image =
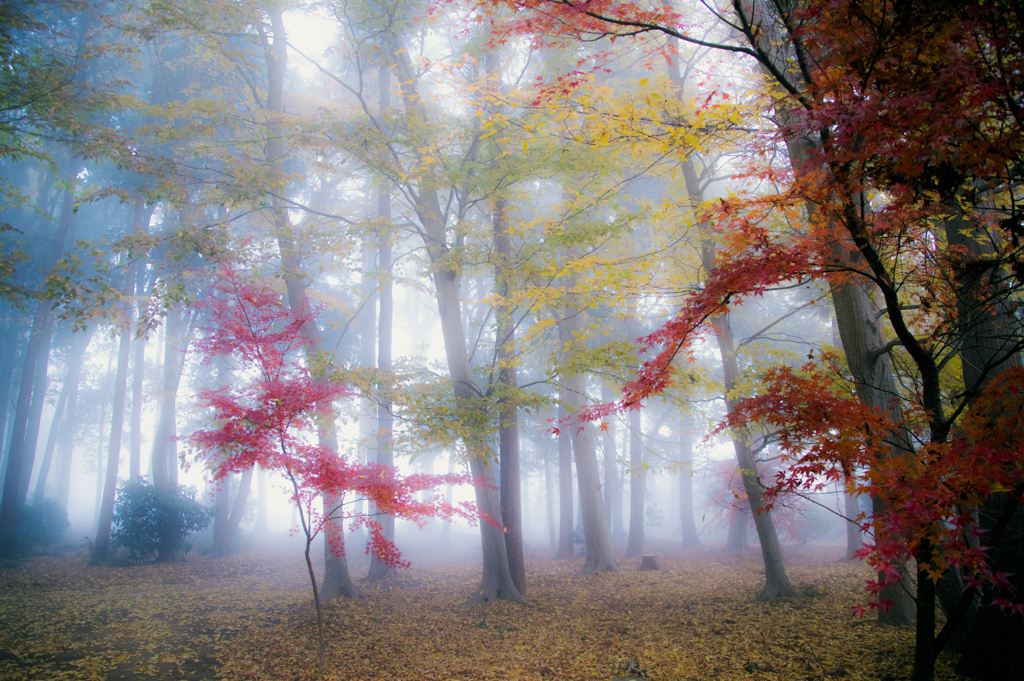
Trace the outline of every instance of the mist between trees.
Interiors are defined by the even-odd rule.
[[[887,625],[916,627],[913,679],[931,679],[942,651],[959,654],[958,672],[984,678],[1024,677],[1024,532],[1020,389],[1021,155],[1024,136],[1024,44],[1019,7],[1012,3],[746,2],[633,5],[600,0],[509,0],[505,2],[37,2],[2,4],[0,28],[0,296],[0,436],[3,444],[0,552],[13,562],[84,533],[94,562],[177,561],[191,548],[218,557],[300,527],[316,602],[362,596],[345,556],[370,547],[369,583],[398,580],[402,544],[432,536],[443,548],[458,531],[478,533],[482,576],[464,604],[529,600],[528,552],[585,558],[579,575],[622,572],[623,560],[645,556],[645,536],[762,555],[765,575],[757,601],[799,596],[786,573],[784,542],[828,542],[874,569],[865,607]],[[126,539],[145,509],[161,509],[144,539]],[[323,574],[314,576],[313,546],[323,553]]]

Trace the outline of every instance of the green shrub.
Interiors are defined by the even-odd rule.
[[[57,502],[51,499],[45,499],[40,504],[32,506],[23,506],[21,510],[18,525],[18,549],[20,554],[27,555],[43,551],[60,541],[70,524],[65,510],[61,508]]]
[[[126,482],[119,487],[114,506],[112,537],[113,544],[123,548],[129,563],[140,563],[156,559],[160,561],[172,560],[189,550],[185,540],[188,534],[200,531],[206,528],[212,518],[206,509],[195,500],[196,492],[194,487],[177,486],[164,493],[143,480]]]

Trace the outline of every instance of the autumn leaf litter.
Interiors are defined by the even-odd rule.
[[[327,679],[475,680],[480,679],[580,680],[609,679],[909,679],[913,630],[896,630],[850,616],[852,606],[865,603],[862,584],[869,575],[862,565],[836,560],[836,548],[791,551],[787,571],[803,597],[764,604],[753,602],[763,580],[757,553],[741,558],[708,549],[688,558],[669,547],[661,557],[661,571],[638,572],[639,558],[622,561],[624,575],[575,576],[583,560],[554,562],[537,556],[528,563],[528,607],[502,602],[459,608],[479,580],[479,565],[414,567],[404,573],[398,589],[365,588],[361,601],[334,601],[327,606]],[[315,622],[300,555],[251,553],[218,560],[195,557],[184,563],[126,568],[91,567],[74,555],[35,559],[19,570],[0,570],[0,679],[317,679]],[[938,679],[954,679],[949,658],[941,658]]]

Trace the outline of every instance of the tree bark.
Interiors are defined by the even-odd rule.
[[[586,560],[579,574],[591,574],[599,572],[622,573],[613,551],[609,528],[605,520],[599,473],[596,455],[594,425],[588,421],[578,423],[574,422],[562,423],[562,429],[568,429],[572,442],[573,457],[575,461],[586,552]],[[583,373],[563,375],[564,398],[569,415],[574,418],[586,405],[586,377]],[[561,323],[560,338],[562,347],[566,348],[578,338],[583,329],[584,310],[571,306]],[[574,291],[576,286],[575,277],[570,275],[566,283],[566,291]]]
[[[734,434],[732,439],[740,472],[760,543],[765,570],[766,585],[757,597],[756,601],[768,601],[778,597],[796,597],[796,592],[789,580],[785,570],[783,556],[771,513],[765,506],[763,492],[758,473],[755,456],[743,434]],[[733,396],[738,380],[738,370],[732,330],[728,313],[713,318],[712,323],[716,330],[716,337],[722,357],[726,408],[730,414],[735,410],[737,401]]]
[[[496,362],[499,374],[498,379],[499,434],[500,496],[505,529],[505,538],[510,570],[513,581],[520,594],[526,594],[526,572],[522,544],[522,533],[518,417],[515,393],[518,389],[516,370],[515,328],[512,305],[505,302],[511,292],[512,260],[511,239],[508,224],[508,203],[505,197],[495,199],[493,214],[495,273],[496,290],[502,301],[496,307]],[[494,65],[496,50],[487,53],[488,77],[500,79],[500,70]]]
[[[642,420],[639,409],[631,409],[628,416],[630,436],[630,515],[629,536],[625,556],[630,557],[642,556],[644,549],[644,518],[646,471],[644,470],[643,447],[641,439]],[[640,335],[639,326],[635,316],[631,315],[626,322],[626,329],[630,342],[635,344]]]
[[[127,387],[127,377],[132,334],[133,307],[131,300],[135,285],[135,265],[130,265],[124,289],[125,302],[122,309],[126,326],[122,329],[120,338],[112,415],[110,441],[104,481],[102,501],[99,512],[98,526],[94,547],[96,560],[103,561],[108,558],[113,511],[117,482],[117,475],[120,455]]]
[[[461,314],[460,287],[461,277],[458,263],[454,261],[449,250],[446,229],[436,187],[423,177],[414,192],[414,208],[422,228],[422,239],[431,263],[444,344],[455,400],[458,407],[467,411],[477,411],[481,408],[475,404],[479,389],[472,377]],[[480,524],[482,538],[483,574],[479,588],[464,605],[501,599],[526,603],[512,580],[502,525],[503,520],[499,495],[494,485],[493,456],[486,444],[484,433],[463,433],[471,473],[484,484],[475,487],[477,509],[497,524],[484,520]],[[421,120],[427,119],[417,89],[417,79],[402,37],[390,30],[386,36],[391,59],[396,69],[406,110]]]
[[[29,414],[33,399],[33,390],[45,382],[46,365],[53,321],[50,301],[40,300],[37,306],[25,354],[4,480],[3,497],[0,503],[0,555],[10,556],[15,554],[19,517],[25,501],[35,453],[34,448],[35,438],[29,434]],[[60,217],[43,268],[45,272],[52,270],[64,250],[64,245],[73,223],[74,188],[65,189]],[[73,181],[81,165],[76,158],[68,163],[68,179]],[[41,411],[43,395],[38,395],[38,403]],[[42,382],[36,379],[41,372]]]
[[[93,325],[86,330],[74,335],[72,340],[71,363],[66,381],[70,387],[63,423],[58,470],[58,479],[56,499],[62,510],[67,511],[69,498],[75,437],[78,431],[77,412],[78,394],[85,353],[97,327]]]
[[[559,520],[558,543],[556,552],[553,558],[557,560],[571,558],[575,555],[573,540],[574,523],[573,519],[574,511],[572,461],[572,445],[570,435],[567,431],[570,426],[564,425],[568,417],[568,413],[565,407],[560,405],[558,412],[558,421],[561,425],[557,436],[559,469],[558,473],[559,495]],[[560,400],[564,406],[569,401],[564,386],[560,391]]]
[[[692,434],[690,420],[680,415],[680,460],[679,483],[680,520],[683,548],[695,548],[701,544],[695,522],[693,487],[693,455]]]
[[[377,366],[383,381],[392,371],[393,312],[392,248],[389,230],[385,229],[378,234],[377,250],[379,261],[380,290],[379,301],[380,305],[377,340]],[[394,466],[392,404],[390,400],[382,400],[377,406],[377,423],[375,443],[377,465]],[[371,559],[368,581],[390,580],[397,577],[397,571],[374,555]],[[391,222],[391,194],[388,185],[384,184],[378,191],[378,216],[383,224]],[[389,97],[390,89],[390,70],[383,66],[379,68],[380,100],[381,112],[390,107]],[[395,520],[393,516],[385,515],[379,518],[385,539],[393,542],[395,538]]]

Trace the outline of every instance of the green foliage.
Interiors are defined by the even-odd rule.
[[[179,486],[165,493],[141,479],[135,482],[124,482],[119,489],[114,506],[112,538],[114,545],[124,548],[127,561],[134,564],[156,559],[160,561],[170,560],[189,548],[185,543],[186,535],[206,529],[211,519],[209,511],[195,500],[196,492],[194,487]]]
[[[28,555],[45,550],[60,541],[70,524],[66,511],[60,507],[56,500],[46,499],[39,504],[32,506],[24,506],[21,510],[18,528],[18,546],[20,555]]]

